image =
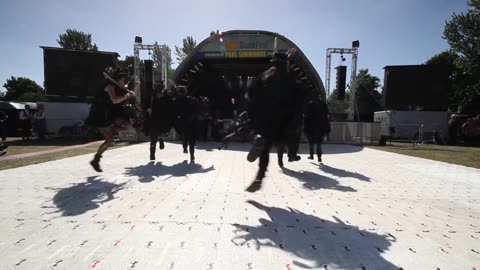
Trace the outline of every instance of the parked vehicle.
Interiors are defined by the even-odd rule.
[[[449,133],[450,137],[449,144],[458,144],[460,143],[471,144],[480,143],[480,115],[475,116],[466,114],[452,114],[448,122],[449,126]]]

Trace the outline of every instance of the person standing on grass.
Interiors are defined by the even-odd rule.
[[[8,146],[4,143],[6,140],[6,136],[5,123],[8,117],[8,115],[2,111],[0,111],[0,135],[1,139],[0,144],[0,156],[2,156],[6,154],[8,152],[5,150]]]
[[[29,105],[25,105],[25,109],[20,112],[19,119],[21,120],[22,132],[22,140],[29,140],[32,134],[31,135],[32,125],[32,114],[30,111],[30,107]]]
[[[6,122],[8,118],[8,116],[5,112],[0,110],[0,135],[2,142],[5,142],[6,140]]]
[[[39,139],[39,140],[43,140],[45,139],[46,127],[46,120],[45,116],[44,105],[43,104],[39,104],[38,106],[37,104],[37,111],[34,113],[33,118],[33,127],[35,132]]]

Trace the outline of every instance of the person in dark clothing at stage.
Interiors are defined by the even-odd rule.
[[[201,97],[197,98],[189,95],[187,89],[183,87],[178,87],[171,85],[169,90],[156,89],[152,98],[151,113],[150,140],[150,160],[155,160],[156,144],[158,140],[160,143],[160,149],[164,149],[164,143],[161,136],[174,128],[176,132],[182,136],[183,153],[190,153],[190,158],[191,162],[195,162],[195,147],[200,131],[200,117],[206,110],[208,102],[207,98]]]
[[[298,103],[303,92],[294,74],[289,71],[289,59],[293,58],[296,50],[292,49],[286,53],[275,53],[272,62],[272,66],[258,77],[249,91],[249,107],[248,111],[251,121],[253,129],[256,134],[254,143],[247,157],[248,162],[253,162],[259,157],[259,169],[256,177],[254,181],[246,190],[250,192],[254,192],[260,189],[268,166],[270,149],[274,144],[279,145],[292,143],[292,134],[295,134],[294,128],[302,125],[295,122],[301,120],[301,117],[297,117],[301,112],[302,105]],[[289,153],[295,152],[296,157],[296,149],[291,149]],[[297,158],[292,156],[293,160]]]
[[[158,141],[160,150],[165,148],[164,140],[162,136],[168,133],[171,129],[175,120],[175,108],[173,102],[173,91],[172,93],[173,86],[169,89],[165,89],[163,81],[159,81],[155,85],[151,101],[150,112],[150,160],[155,160],[156,146]]]
[[[184,153],[189,153],[191,162],[195,162],[195,157],[194,155],[196,142],[199,136],[200,130],[200,116],[202,113],[202,109],[203,99],[194,97],[189,95],[187,89],[179,87],[177,93],[175,100],[175,105],[177,113],[174,125],[175,130],[182,136],[182,144]]]
[[[316,151],[318,159],[318,162],[322,163],[322,149],[321,145],[325,136],[330,132],[330,128],[328,107],[326,103],[318,97],[314,97],[313,99],[308,102],[304,115],[304,131],[308,140],[309,144],[309,148],[310,154],[309,159],[314,159],[314,148],[316,145]]]

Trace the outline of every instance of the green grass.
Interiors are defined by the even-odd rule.
[[[431,145],[425,144],[412,146],[412,143],[392,143],[392,145],[380,146],[368,146],[369,148],[411,156],[429,159],[439,161],[455,164],[476,168],[480,169],[480,147],[449,146],[439,145]]]
[[[100,144],[93,144],[84,146],[73,149],[65,150],[53,153],[40,154],[34,156],[8,160],[2,160],[0,157],[0,170],[15,168],[35,164],[71,157],[81,155],[92,153],[96,152]],[[37,151],[49,150],[61,147],[85,144],[86,142],[81,140],[63,139],[52,139],[44,142],[32,141],[25,141],[17,140],[9,142],[8,154],[3,157],[7,157],[10,155],[27,153]],[[135,143],[127,142],[118,142],[111,149],[130,145]]]
[[[68,146],[81,145],[90,142],[85,140],[74,138],[75,139],[63,138],[55,138],[42,141],[36,140],[22,140],[18,138],[9,138],[7,144],[9,145],[7,154],[3,157],[7,157],[13,155],[42,151],[54,149],[62,147]]]

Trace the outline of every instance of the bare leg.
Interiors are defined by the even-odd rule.
[[[100,146],[97,151],[97,152],[94,157],[94,158],[90,163],[93,168],[98,172],[102,172],[102,170],[99,163],[103,153],[111,146],[113,145],[113,127],[109,127],[101,130],[104,136],[105,140]]]
[[[299,144],[299,140],[296,136],[292,136],[294,137],[289,138],[289,140],[287,148],[288,157],[289,157],[288,161],[290,162],[294,161],[298,161],[302,158],[298,155]]]

